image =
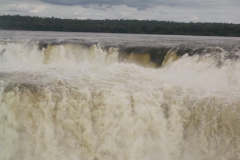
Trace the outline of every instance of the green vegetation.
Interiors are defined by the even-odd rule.
[[[91,20],[90,19],[84,20],[71,19],[47,18],[24,16],[15,15],[17,16],[4,15],[0,17],[0,29],[5,30],[21,30],[44,31],[59,31],[82,32],[90,32],[113,33],[127,33],[150,34],[156,34],[179,35],[191,35],[214,36],[240,36],[240,24],[214,23],[184,23],[164,21],[146,20]]]

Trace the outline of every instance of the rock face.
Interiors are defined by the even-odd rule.
[[[0,52],[0,56],[1,56],[5,53],[6,49],[4,49]]]

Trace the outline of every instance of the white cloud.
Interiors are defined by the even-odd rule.
[[[190,21],[195,22],[199,21],[199,19],[196,15],[192,15],[191,17],[190,15]]]
[[[38,6],[33,9],[29,11],[31,12],[29,13],[38,13],[45,12],[43,11],[47,8],[44,6]]]
[[[2,0],[0,7],[0,14],[9,14],[13,15],[17,14],[22,15],[38,16],[47,17],[71,18],[86,19],[137,19],[142,20],[146,19],[155,20],[162,20],[182,22],[225,22],[240,23],[240,19],[239,6],[237,1],[231,0],[236,5],[229,5],[229,1],[225,0],[218,1],[220,5],[216,5],[216,1],[208,1],[204,0],[204,6],[198,6],[190,7],[186,5],[179,6],[177,5],[160,5],[153,7],[149,7],[145,9],[140,10],[134,7],[130,7],[126,5],[96,5],[92,4],[83,6],[79,5],[70,6],[50,4],[42,2],[35,0],[22,0],[21,2],[16,0]],[[215,5],[210,5],[214,3]],[[196,4],[197,0],[195,0]]]

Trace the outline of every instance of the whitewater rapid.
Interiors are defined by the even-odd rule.
[[[151,47],[140,53],[138,49],[122,49],[117,46],[111,46],[105,47],[100,44],[93,44],[89,45],[72,43],[62,43],[42,45],[39,41],[31,40],[13,41],[5,40],[0,43],[0,81],[0,160],[41,160],[45,159],[58,160],[158,160],[234,160],[240,159],[240,119],[239,115],[240,107],[240,63],[238,57],[239,51],[236,47],[230,52],[219,46],[205,47],[199,54],[195,54],[196,50],[179,54],[181,48],[168,49],[163,57],[158,57],[159,61],[152,59]]]

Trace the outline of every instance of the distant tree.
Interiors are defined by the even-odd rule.
[[[7,15],[2,15],[0,18],[0,29],[5,30],[21,30],[44,31],[59,31],[82,32],[91,32],[114,33],[127,33],[150,34],[158,34],[181,35],[191,35],[214,36],[240,36],[240,24],[214,23],[183,23],[166,21],[144,20],[122,20],[124,19],[116,20],[107,20],[109,19],[101,20],[94,20],[88,19],[84,20],[72,19],[63,19],[52,17],[51,18],[45,17],[36,17],[13,15],[15,16]]]

